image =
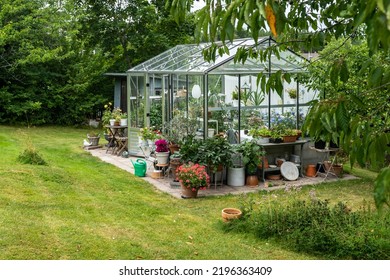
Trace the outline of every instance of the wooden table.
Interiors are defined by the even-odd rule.
[[[125,131],[128,127],[127,125],[123,126],[115,126],[107,125],[104,127],[108,128],[112,137],[109,143],[106,152],[106,154],[109,150],[111,146],[112,148],[112,154],[116,154],[118,155],[125,150],[127,150],[127,138],[128,140],[127,132]]]
[[[300,177],[303,177],[302,171],[303,165],[303,145],[309,142],[308,140],[298,140],[294,142],[273,143],[269,143],[259,144],[263,150],[264,151],[270,150],[274,149],[275,150],[282,147],[290,147],[294,148],[294,146],[300,146],[300,164],[297,166],[299,171]],[[270,168],[264,168],[265,165],[264,158],[266,155],[262,157],[262,168],[260,168],[262,176],[262,181],[265,181],[265,173],[275,171],[280,171],[280,167]]]

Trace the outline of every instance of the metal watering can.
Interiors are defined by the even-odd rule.
[[[142,159],[138,159],[134,162],[132,159],[131,161],[134,167],[135,173],[136,176],[141,177],[145,177],[146,173],[147,167],[146,161]]]

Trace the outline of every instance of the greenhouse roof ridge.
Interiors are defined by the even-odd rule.
[[[225,44],[229,50],[229,54],[217,55],[214,61],[206,61],[203,55],[203,50],[211,45],[210,43],[191,44],[183,45],[178,45],[138,65],[128,70],[127,73],[144,73],[167,74],[171,73],[178,74],[205,74],[210,73],[214,74],[241,73],[266,73],[275,72],[279,70],[286,72],[302,72],[301,67],[298,63],[291,61],[290,56],[299,61],[303,60],[304,58],[289,50],[280,52],[280,59],[273,55],[271,59],[271,69],[269,69],[269,64],[249,58],[243,63],[235,63],[234,57],[240,47],[246,47],[251,48],[255,47],[264,49],[271,45],[275,45],[276,42],[268,36],[259,38],[257,43],[252,38],[237,39],[232,42]],[[218,44],[222,44],[222,42],[215,42]]]

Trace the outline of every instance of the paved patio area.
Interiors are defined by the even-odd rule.
[[[208,190],[200,190],[197,197],[208,196],[212,196],[232,194],[236,195],[251,192],[257,192],[261,190],[267,190],[269,191],[289,187],[297,187],[307,185],[314,185],[325,181],[323,177],[320,176],[316,177],[299,177],[297,181],[277,180],[267,181],[272,183],[272,187],[266,187],[264,183],[260,181],[257,187],[244,186],[238,187],[234,187],[223,184],[215,186],[213,182]],[[140,177],[155,186],[159,190],[167,193],[177,198],[181,198],[181,192],[179,184],[173,181],[172,176],[167,176],[161,179],[155,179],[150,176],[154,169],[152,162],[148,162],[148,167],[146,177]],[[103,161],[114,165],[133,174],[134,174],[134,168],[130,160],[136,161],[137,157],[130,157],[126,158],[106,153],[106,149],[102,148],[86,150]],[[345,173],[341,179],[330,175],[325,180],[327,182],[331,181],[357,179],[356,177]]]

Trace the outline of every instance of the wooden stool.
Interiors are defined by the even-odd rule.
[[[169,166],[169,163],[165,164],[157,164],[159,163],[155,164],[156,169],[161,170],[162,170],[163,174],[164,177],[166,174],[166,172]]]

